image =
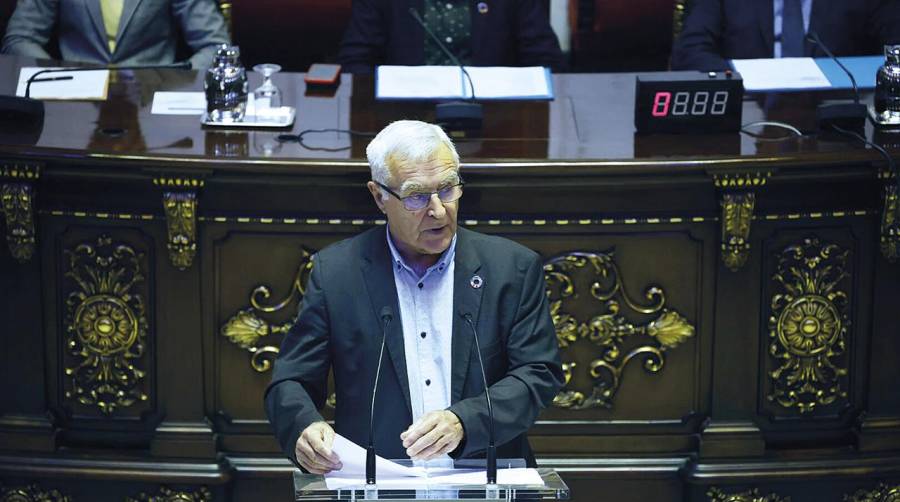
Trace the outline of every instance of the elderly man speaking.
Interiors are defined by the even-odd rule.
[[[367,185],[377,208],[386,215],[388,224],[330,246],[316,254],[299,315],[283,342],[265,398],[266,410],[284,453],[309,472],[321,474],[342,468],[341,460],[331,449],[336,432],[361,446],[369,443],[369,410],[384,325],[386,346],[374,411],[376,453],[385,458],[418,460],[483,457],[488,444],[489,419],[484,386],[468,316],[477,330],[494,414],[498,458],[524,458],[531,467],[536,464],[525,434],[542,408],[547,406],[561,387],[563,379],[554,328],[548,308],[541,262],[537,254],[511,241],[457,228],[457,213],[464,184],[459,172],[459,157],[452,142],[438,126],[416,121],[397,121],[384,128],[366,148],[372,179]],[[317,411],[325,404],[329,368],[333,369],[336,398],[334,429]],[[383,312],[393,312],[393,322],[384,322]]]

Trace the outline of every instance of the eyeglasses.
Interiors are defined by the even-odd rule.
[[[377,185],[402,202],[405,209],[412,211],[418,211],[428,206],[433,195],[436,194],[442,203],[451,203],[461,198],[463,191],[464,182],[461,181],[454,185],[448,186],[432,192],[421,192],[402,197],[380,182],[374,181]]]

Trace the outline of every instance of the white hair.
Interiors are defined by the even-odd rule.
[[[390,124],[380,131],[367,146],[366,153],[370,167],[372,180],[390,186],[392,175],[389,164],[426,162],[432,160],[441,146],[445,146],[451,153],[454,162],[458,170],[459,164],[459,156],[451,140],[439,126],[415,120],[400,120]]]

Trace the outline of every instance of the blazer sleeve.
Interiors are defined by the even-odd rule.
[[[7,30],[2,41],[2,53],[40,58],[51,58],[46,48],[57,23],[59,5],[57,0],[20,0],[8,23]]]
[[[341,43],[337,61],[342,65],[342,71],[349,73],[372,73],[375,66],[385,60],[388,24],[387,13],[382,5],[376,0],[353,0],[350,21]]]
[[[506,338],[506,352],[509,366],[506,375],[489,387],[493,407],[495,424],[495,445],[502,445],[523,434],[532,426],[540,411],[549,405],[564,383],[555,331],[550,315],[543,272],[539,257],[535,255],[525,272],[522,292],[513,324]],[[457,457],[468,457],[482,452],[487,444],[490,422],[484,395],[480,394],[459,401],[447,408],[459,417],[465,432],[464,443],[452,454]]]
[[[541,0],[516,0],[517,8],[516,20],[517,26],[517,61],[520,66],[542,66],[549,67],[556,71],[564,70],[566,65],[562,54],[557,36],[550,25],[545,3]]]
[[[722,0],[697,0],[688,14],[683,27],[683,31],[674,44],[671,59],[671,70],[697,70],[704,71],[729,69],[729,66],[722,54],[724,16]]]
[[[217,46],[224,43],[231,43],[223,16],[214,0],[174,0],[172,4],[173,15],[180,24],[185,42],[194,51],[190,59],[193,69],[203,70],[211,65]]]
[[[292,327],[284,337],[279,354],[274,364],[272,381],[266,390],[264,399],[266,412],[281,448],[291,461],[295,462],[295,444],[301,432],[313,422],[325,420],[318,410],[323,407],[326,399],[328,371],[331,363],[329,345],[329,321],[325,295],[322,289],[322,263],[315,263],[309,279],[298,317]]]

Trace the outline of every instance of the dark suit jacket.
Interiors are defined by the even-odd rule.
[[[470,0],[472,66],[546,66],[558,71],[564,64],[558,41],[549,24],[545,1],[539,0],[488,0],[488,13],[480,14],[476,6],[479,0]],[[409,7],[422,8],[423,0],[353,0],[351,19],[343,40],[338,58],[344,71],[354,73],[371,73],[376,65],[422,65],[424,61],[424,43],[433,43],[422,28],[410,15]]]
[[[771,58],[774,50],[773,4],[771,0],[696,0],[685,21],[683,31],[673,48],[671,64],[673,70],[720,70],[729,68],[726,59]],[[825,45],[838,56],[882,54],[882,44],[900,42],[900,0],[813,0],[808,31],[817,33]],[[824,52],[808,43],[807,53],[815,57],[825,57]]]
[[[51,58],[46,48],[54,33],[58,36],[60,53],[63,60],[102,64],[165,64],[175,62],[177,45],[182,38],[194,53],[190,60],[195,70],[210,66],[217,44],[230,42],[224,20],[214,0],[125,0],[114,53],[109,50],[99,0],[20,0],[10,20],[3,41],[2,52],[39,58]]]
[[[282,449],[293,460],[297,437],[310,423],[324,419],[317,410],[325,404],[328,372],[332,368],[336,390],[335,431],[363,446],[368,443],[370,401],[383,329],[379,317],[384,305],[392,308],[395,316],[387,331],[385,358],[377,392],[375,437],[377,453],[385,458],[407,458],[399,436],[413,422],[399,309],[385,227],[378,227],[318,252],[298,317],[282,344],[265,397],[266,411]],[[489,424],[482,381],[471,330],[458,312],[470,312],[476,323],[493,404],[498,458],[524,458],[534,466],[534,458],[525,434],[541,410],[550,403],[563,384],[555,330],[550,317],[541,262],[537,254],[509,240],[459,229],[455,259],[451,370],[451,409],[460,419],[466,432],[463,444],[454,453],[455,457],[479,457],[486,449]],[[483,278],[483,287],[475,288],[469,284],[476,273]]]

